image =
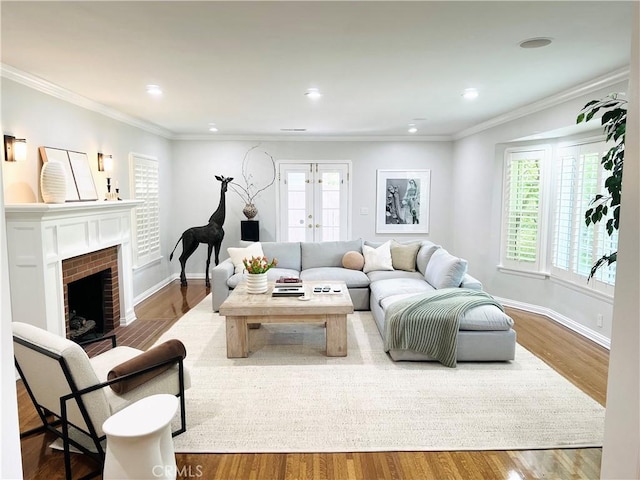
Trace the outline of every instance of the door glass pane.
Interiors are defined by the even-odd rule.
[[[284,213],[287,217],[286,241],[303,241],[307,240],[305,236],[307,235],[305,222],[306,212],[306,192],[307,186],[306,177],[306,173],[297,171],[298,172],[287,172],[287,194],[287,212]]]
[[[321,222],[321,241],[333,241],[340,240],[340,189],[341,179],[340,172],[332,171],[324,171],[321,176],[322,181],[320,184],[322,189],[321,196]]]

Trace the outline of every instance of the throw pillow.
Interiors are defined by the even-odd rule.
[[[467,261],[459,258],[452,255],[443,248],[438,248],[432,255],[426,267],[424,276],[426,281],[436,289],[446,288],[459,287],[467,270]]]
[[[374,248],[363,244],[364,263],[363,272],[366,273],[376,270],[393,270],[390,246],[392,242],[388,241],[377,248]]]
[[[252,257],[262,257],[264,256],[262,248],[260,242],[257,242],[245,248],[230,247],[226,249],[234,265],[236,274],[244,272],[245,268],[243,262],[244,258],[250,259]]]
[[[406,244],[401,244],[392,239],[391,248],[392,265],[395,270],[402,270],[412,272],[416,271],[416,258],[421,245],[419,242]]]
[[[171,339],[136,356],[116,366],[109,371],[107,379],[112,380],[143,370],[177,357],[186,358],[186,350],[182,342],[176,339]],[[113,391],[118,394],[124,394],[167,370],[172,367],[175,363],[169,363],[169,364],[117,383],[110,385]]]
[[[364,259],[363,255],[359,252],[355,251],[350,251],[345,253],[342,259],[342,264],[344,268],[355,270],[362,270],[364,265]]]

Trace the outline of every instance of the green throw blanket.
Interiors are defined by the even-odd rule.
[[[426,354],[439,361],[444,365],[450,367],[455,367],[457,362],[457,337],[461,317],[469,310],[480,305],[494,305],[504,311],[503,307],[488,294],[483,291],[459,288],[448,288],[410,297],[392,304],[385,313],[385,351],[396,349],[411,350]]]

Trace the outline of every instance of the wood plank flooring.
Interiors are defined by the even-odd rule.
[[[504,451],[333,453],[225,454],[177,454],[178,479],[257,480],[328,480],[357,479],[369,480],[384,479],[412,480],[435,479],[439,480],[500,479],[508,480],[531,479],[598,479],[600,471],[601,448],[579,449]],[[608,351],[544,317],[512,309],[507,310],[514,320],[519,342],[600,403],[605,405],[608,362]],[[138,320],[131,325],[117,330],[118,344],[146,349],[167,329],[208,294],[203,281],[191,280],[188,288],[181,288],[178,282],[174,282],[135,307]],[[64,479],[63,454],[47,447],[53,439],[48,435],[35,435],[21,441],[24,479]],[[23,386],[18,382],[18,400],[21,431],[38,425],[38,419]],[[73,455],[73,471],[76,478],[95,469],[94,463],[80,455]]]

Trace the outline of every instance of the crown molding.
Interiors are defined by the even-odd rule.
[[[156,125],[125,114],[117,110],[99,103],[66,89],[38,77],[5,64],[0,64],[0,76],[26,86],[35,90],[108,117],[120,122],[139,128],[148,132],[171,140],[175,136],[172,132]]]
[[[454,139],[450,136],[413,136],[409,137],[403,136],[351,136],[345,135],[341,136],[305,135],[259,135],[255,136],[247,135],[229,135],[207,134],[175,134],[171,140],[206,141],[246,141],[289,142],[306,141],[304,142],[322,141],[345,142],[385,142],[389,141],[398,142],[449,142]]]
[[[466,137],[497,126],[543,110],[560,104],[573,99],[596,91],[629,79],[630,68],[627,66],[610,73],[579,85],[560,93],[532,103],[498,116],[452,135],[452,140],[459,140]]]

